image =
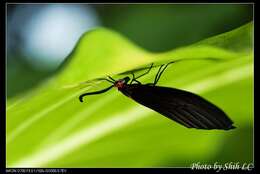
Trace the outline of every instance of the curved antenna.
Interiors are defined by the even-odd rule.
[[[86,95],[91,95],[100,94],[105,92],[111,89],[114,85],[113,85],[109,86],[109,87],[99,91],[92,92],[81,94],[79,97],[80,102],[83,102],[83,97],[88,96]]]

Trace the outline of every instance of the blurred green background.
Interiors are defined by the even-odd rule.
[[[199,44],[201,47],[189,47],[185,50],[179,49],[207,38],[233,30],[253,20],[253,6],[249,4],[171,4],[159,5],[151,4],[147,5],[78,4],[71,5],[59,4],[45,5],[21,4],[8,4],[7,9],[7,52],[7,166],[38,167],[164,167],[189,166],[194,162],[208,163],[237,161],[241,163],[253,161],[253,92],[252,65],[252,46],[249,39],[251,31],[250,27],[223,37]],[[77,97],[84,90],[78,89],[64,91],[60,85],[73,85],[93,78],[128,70],[136,66],[147,65],[152,61],[164,61],[182,58],[204,58],[213,57],[232,60],[228,62],[216,64],[205,61],[189,61],[177,64],[168,70],[160,81],[160,85],[186,89],[200,94],[219,106],[229,114],[238,128],[232,132],[193,130],[187,129],[172,122],[158,114],[147,110],[123,96],[116,91],[106,94],[89,98],[89,103],[83,105],[79,104]],[[78,42],[83,33],[98,27],[105,27],[114,31],[106,30],[98,30],[88,33]],[[62,72],[56,71],[67,56],[70,60]],[[142,81],[147,82],[152,81],[156,69]],[[202,47],[204,43],[207,47],[213,44],[214,48]],[[217,86],[207,86],[209,82]],[[47,80],[53,76],[55,80]],[[75,140],[68,144],[67,140]],[[66,148],[71,149],[66,152]]]
[[[95,27],[102,26],[110,28],[122,34],[146,50],[156,52],[161,51],[165,51],[196,42],[205,38],[229,31],[238,27],[252,20],[253,16],[253,7],[249,4],[168,4],[162,5],[148,4],[125,4],[127,5],[119,4],[115,5],[109,4],[96,5],[92,4],[65,5],[65,4],[50,5],[22,4],[16,5],[10,3],[7,7],[8,17],[7,15],[8,25],[7,33],[8,35],[7,76],[7,96],[11,97],[38,84],[41,80],[51,75],[55,69],[74,47],[78,39],[82,33]],[[45,57],[43,52],[49,52],[53,59],[59,59],[58,63]],[[30,47],[38,42],[44,43],[36,47],[38,52],[29,53],[35,47]],[[72,42],[70,46],[62,45],[67,37]],[[43,37],[33,37],[32,32]],[[50,44],[54,45],[51,48],[44,48]],[[70,36],[70,32],[74,32],[76,36]],[[65,22],[67,16],[72,17]],[[70,25],[75,25],[70,31]],[[17,75],[24,77],[17,79]],[[43,24],[37,27],[38,23]],[[78,23],[74,24],[75,19]],[[61,13],[60,17],[56,16]],[[43,21],[37,23],[36,21]]]

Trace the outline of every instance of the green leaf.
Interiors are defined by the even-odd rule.
[[[253,162],[252,148],[253,144],[252,130],[253,122],[253,80],[252,22],[234,30],[184,47],[176,48],[170,51],[161,53],[151,53],[137,46],[116,32],[103,28],[99,28],[84,34],[73,51],[59,71],[52,77],[37,87],[24,94],[8,99],[7,104],[6,127],[7,167],[142,167],[189,166],[194,162],[208,162],[208,163],[233,161],[244,162]],[[84,103],[79,103],[78,96],[87,91],[93,91],[109,85],[105,82],[84,88],[74,87],[85,81],[110,75],[120,79],[119,73],[132,70],[139,67],[148,67],[152,62],[159,64],[180,59],[186,59],[191,61],[182,61],[172,64],[165,72],[160,80],[159,85],[183,89],[199,94],[223,109],[234,122],[237,129],[229,131],[213,130],[209,131],[205,130],[188,129],[145,107],[136,103],[123,95],[115,89],[103,94],[87,97]],[[155,68],[140,80],[145,83],[153,81],[157,69]],[[213,58],[220,61],[212,61],[207,58]]]

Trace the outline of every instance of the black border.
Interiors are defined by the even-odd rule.
[[[0,137],[4,140],[2,141],[1,142],[1,168],[0,172],[3,173],[5,172],[6,162],[6,108],[6,94],[6,85],[5,82],[2,86],[3,95],[2,98],[3,104],[1,104],[2,113],[5,115],[1,114],[1,125],[0,125],[2,136]],[[5,5],[2,5],[1,3],[1,22],[5,25],[1,24],[2,31],[1,29],[1,37],[3,38],[1,44],[2,42],[0,49],[1,47],[2,59],[1,59],[3,62],[1,68],[2,71],[1,74],[5,78],[2,78],[6,80],[5,73],[5,69],[6,61],[5,57],[6,53],[6,48],[5,50],[6,45],[5,38],[4,40],[5,36],[6,30],[5,32],[6,26],[5,28],[6,20],[5,21],[6,16]]]
[[[207,174],[211,173],[222,174],[235,172],[233,173],[254,173],[256,172],[255,168],[249,171],[247,170],[222,170],[219,172],[215,172],[217,171],[212,169],[206,170],[194,170],[187,168],[28,168],[9,168],[6,170],[10,170],[11,171],[6,173],[10,173],[29,174],[38,173],[59,174],[83,173],[85,173],[89,172],[90,174],[99,172],[103,174],[103,173],[107,173],[110,172],[114,174],[130,173],[132,174],[134,173],[139,174],[137,173],[144,174],[148,174],[169,173],[183,174],[192,173]],[[49,172],[46,170],[52,170],[52,169],[60,171],[60,172]],[[22,172],[23,170],[27,171],[31,170],[33,172]],[[20,170],[20,172],[14,172],[16,169],[16,171]]]

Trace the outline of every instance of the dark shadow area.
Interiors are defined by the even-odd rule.
[[[249,4],[119,4],[117,5],[105,4],[103,5],[93,5],[97,11],[104,26],[111,28],[121,33],[133,41],[138,45],[150,51],[157,52],[170,50],[174,48],[194,43],[202,39],[226,32],[232,30],[253,20],[253,6]]]
[[[235,129],[232,134],[229,135],[224,138],[218,151],[215,156],[212,156],[212,158],[207,160],[199,159],[197,161],[185,159],[177,161],[173,158],[171,159],[169,158],[162,161],[163,166],[187,166],[185,167],[191,166],[192,163],[208,164],[213,165],[217,162],[217,164],[228,165],[229,163],[233,164],[239,162],[239,165],[242,167],[243,164],[246,163],[248,164],[253,163],[253,129],[250,125],[245,127],[240,127]]]
[[[225,138],[220,149],[216,156],[212,157],[212,159],[208,161],[208,163],[212,163],[216,162],[224,164],[224,163],[235,162],[239,162],[240,164],[247,163],[252,163],[253,161],[253,129],[250,125],[246,127],[237,127],[233,134],[231,134]]]
[[[12,97],[16,95],[27,91],[31,89],[42,82],[49,77],[54,73],[53,71],[47,72],[49,71],[39,71],[31,67],[26,61],[20,59],[20,58],[16,58],[12,60],[9,59],[7,62],[7,72],[6,76],[7,92],[7,98]]]

